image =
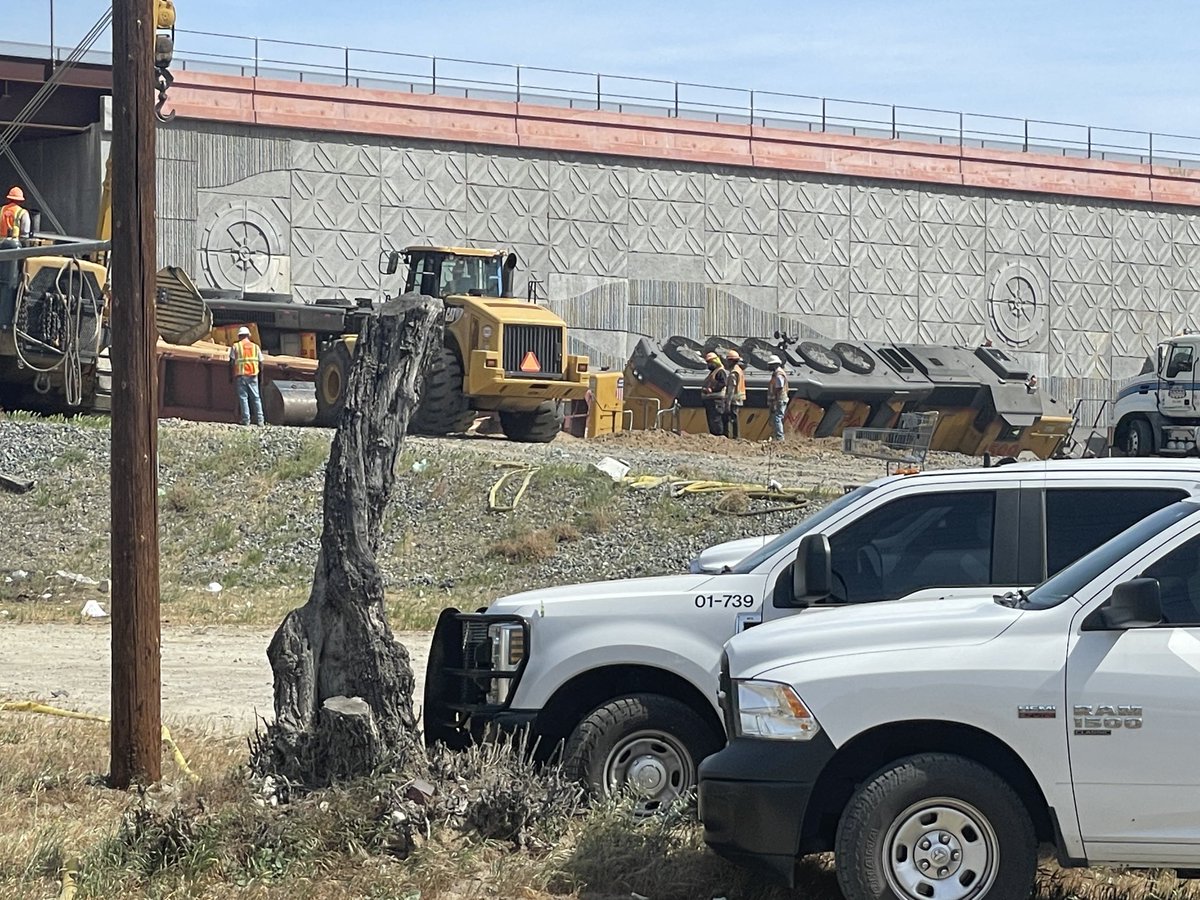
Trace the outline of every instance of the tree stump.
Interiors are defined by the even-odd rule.
[[[383,580],[376,560],[384,514],[395,478],[395,465],[411,415],[418,405],[424,375],[442,347],[443,305],[438,299],[407,294],[386,304],[368,319],[358,341],[348,382],[346,404],[332,443],[324,487],[324,523],[312,590],[306,604],[286,615],[267,650],[274,676],[275,720],[255,748],[253,765],[262,774],[278,774],[293,782],[315,787],[369,772],[389,760],[420,752],[412,703],[414,682],[408,651],[394,639],[386,618]]]

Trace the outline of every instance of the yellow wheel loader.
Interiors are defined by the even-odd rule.
[[[384,254],[382,272],[395,275],[402,260],[406,265],[405,292],[441,298],[445,306],[444,346],[427,375],[420,401],[410,423],[411,433],[438,436],[466,431],[478,415],[496,414],[508,439],[523,442],[549,442],[561,431],[566,402],[585,399],[589,385],[588,358],[567,353],[567,325],[557,315],[536,303],[512,297],[512,281],[517,262],[515,254],[493,249],[416,246]],[[348,332],[327,343],[320,355],[317,376],[317,425],[335,426],[344,408],[346,387],[361,317],[353,311],[347,313]]]

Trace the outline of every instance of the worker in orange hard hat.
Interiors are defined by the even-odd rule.
[[[704,405],[709,433],[714,436],[723,436],[725,432],[724,417],[726,384],[728,375],[716,353],[711,351],[705,354],[705,361],[709,368],[709,372],[701,388],[701,398]]]
[[[9,191],[6,197],[7,202],[0,209],[0,239],[7,238],[21,239],[29,237],[31,229],[29,212],[22,205],[25,201],[24,191],[19,186],[14,186]]]
[[[724,427],[725,436],[734,439],[740,439],[740,427],[739,414],[746,401],[746,393],[744,372],[740,364],[741,360],[740,352],[730,348],[725,355],[725,364],[727,375],[725,394]]]

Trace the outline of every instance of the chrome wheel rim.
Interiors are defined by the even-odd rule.
[[[942,797],[925,800],[913,805],[896,817],[883,842],[883,868],[889,887],[896,896],[905,900],[971,900],[985,895],[995,881],[999,859],[999,841],[990,823],[976,808],[960,800]]]
[[[605,782],[611,795],[626,793],[634,798],[636,812],[640,815],[649,815],[664,809],[695,786],[695,766],[688,751],[671,735],[656,730],[644,730],[628,735],[616,744],[605,760]]]

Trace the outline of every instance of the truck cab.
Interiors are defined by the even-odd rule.
[[[1180,456],[1197,455],[1200,432],[1200,382],[1197,377],[1197,362],[1200,358],[1200,334],[1183,334],[1158,344],[1153,361],[1148,359],[1141,375],[1119,391],[1114,411],[1115,428],[1112,444],[1129,456]]]
[[[652,812],[694,788],[698,762],[722,746],[727,736],[716,699],[721,646],[734,634],[794,616],[800,629],[845,606],[862,607],[864,616],[885,615],[881,601],[947,602],[956,597],[1037,585],[1148,514],[1200,491],[1200,463],[1116,459],[1019,463],[984,469],[944,470],[880,479],[846,494],[721,572],[557,586],[501,598],[477,613],[444,610],[436,629],[427,670],[424,715],[427,741],[463,746],[493,730],[531,729],[545,754],[563,744],[568,769],[598,795],[632,786],[644,811]],[[796,555],[808,535],[823,535],[830,548],[832,587],[816,601],[794,581]]]
[[[1195,869],[1200,862],[1200,771],[1195,764],[1195,736],[1200,728],[1200,502],[1192,498],[1158,510],[1029,592],[966,595],[872,609],[845,608],[809,621],[779,622],[735,637],[726,644],[719,689],[730,742],[700,766],[699,807],[707,842],[719,853],[791,883],[799,856],[833,850],[840,885],[847,899],[966,900],[1031,896],[1039,842],[1054,844],[1061,864]],[[806,570],[800,578],[816,593],[831,589],[828,551],[818,547],[796,564]]]

